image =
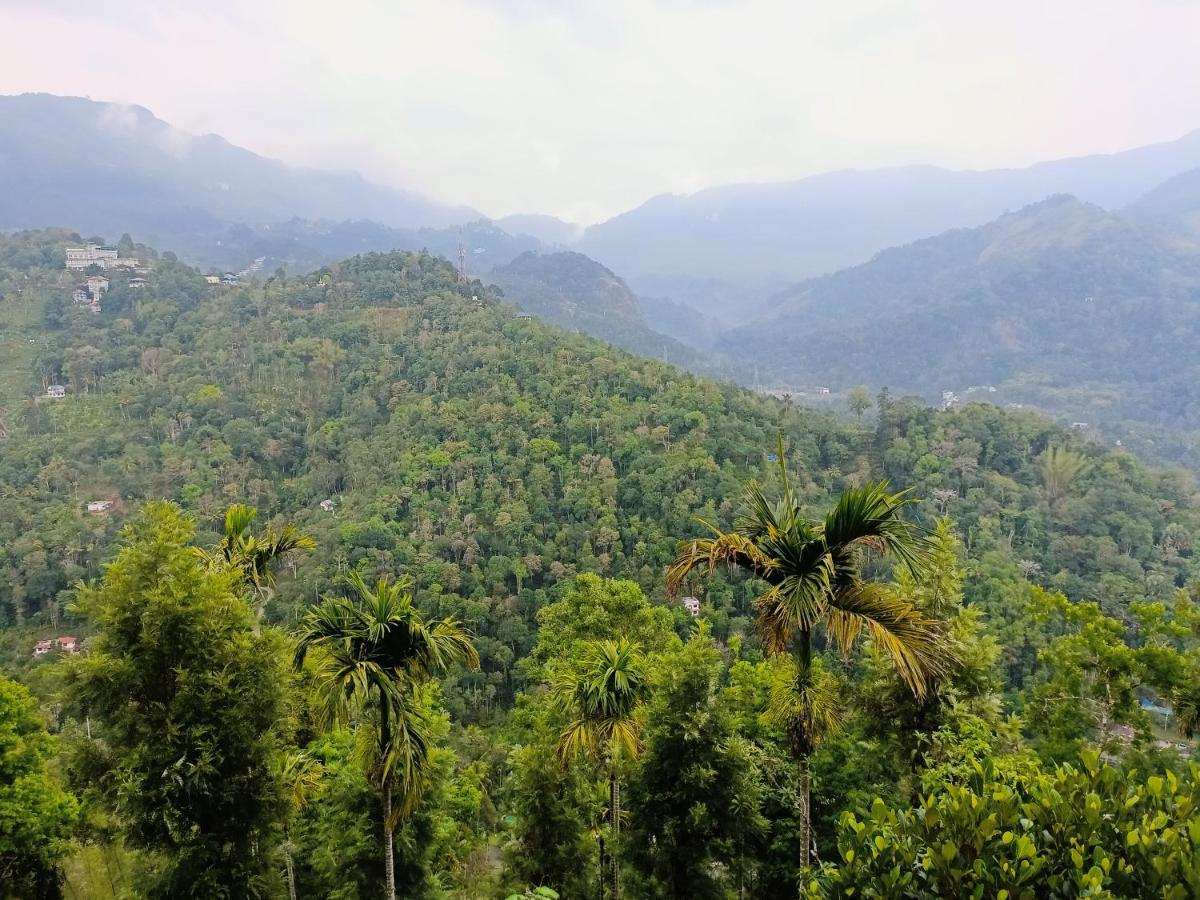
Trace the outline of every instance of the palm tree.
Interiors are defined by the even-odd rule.
[[[275,568],[278,563],[294,552],[314,549],[316,545],[312,538],[302,534],[290,523],[277,532],[272,526],[257,536],[250,531],[257,510],[244,504],[233,504],[226,511],[223,536],[212,551],[200,550],[201,555],[212,564],[229,566],[241,572],[244,582],[253,589],[258,603],[257,610],[260,618],[275,586]]]
[[[1065,446],[1052,445],[1047,447],[1040,458],[1040,467],[1045,495],[1052,505],[1057,504],[1065,498],[1071,485],[1078,477],[1086,472],[1089,466],[1087,459],[1084,455]]]
[[[308,613],[301,625],[294,665],[302,666],[308,653],[315,651],[316,685],[326,721],[358,724],[363,760],[369,779],[382,793],[384,813],[385,870],[388,900],[395,900],[393,833],[396,824],[414,811],[427,787],[431,773],[429,724],[423,711],[422,688],[430,679],[458,662],[476,668],[480,660],[468,634],[459,623],[448,618],[428,625],[414,605],[408,577],[392,581],[383,576],[370,587],[356,571],[344,576],[355,596],[328,598]]]
[[[723,565],[738,568],[767,585],[756,599],[756,627],[769,654],[788,658],[772,691],[770,712],[784,725],[800,774],[799,818],[802,866],[808,867],[814,847],[810,806],[811,784],[810,757],[818,742],[841,728],[840,690],[835,676],[813,660],[813,637],[820,631],[846,655],[865,631],[876,647],[887,653],[899,676],[918,698],[926,695],[928,679],[949,665],[939,628],[904,599],[863,577],[862,566],[867,553],[889,555],[911,568],[919,564],[926,540],[899,514],[908,501],[902,494],[888,494],[886,482],[846,490],[822,522],[805,517],[788,477],[781,443],[779,455],[781,495],[771,501],[756,481],[746,486],[745,510],[730,533],[702,522],[714,536],[685,543],[668,572],[668,587],[674,594],[692,572],[708,577]]]
[[[614,900],[620,900],[620,767],[622,760],[635,758],[641,750],[639,713],[649,691],[643,657],[636,647],[625,638],[588,644],[582,658],[580,667],[557,678],[552,686],[553,694],[571,719],[560,735],[558,754],[563,764],[583,754],[605,765],[608,773],[610,800],[609,814],[611,883]],[[602,849],[601,884],[604,880],[604,854]]]
[[[279,752],[274,761],[275,776],[284,791],[285,812],[283,829],[284,837],[283,845],[290,900],[297,900],[290,828],[291,821],[306,805],[318,786],[323,775],[323,768],[320,762],[304,751]]]

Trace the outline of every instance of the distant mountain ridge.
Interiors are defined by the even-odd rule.
[[[0,228],[11,229],[66,224],[85,231],[138,233],[139,237],[165,237],[219,227],[223,223],[267,224],[297,217],[315,219],[372,219],[391,227],[444,226],[479,218],[478,211],[439,203],[419,194],[370,183],[358,174],[291,167],[240,148],[215,135],[194,136],[171,126],[142,107],[41,94],[0,97]]]
[[[682,287],[670,297],[687,302],[685,279],[711,278],[745,287],[743,308],[792,282],[862,263],[881,250],[959,227],[973,227],[1054,194],[1067,193],[1109,209],[1122,207],[1173,176],[1200,165],[1200,130],[1176,140],[1117,153],[1044,162],[1024,168],[961,172],[927,165],[825,173],[788,183],[730,185],[711,188],[686,196],[664,195],[586,230],[575,247],[625,275],[636,290],[646,291],[646,282],[657,281],[659,294],[664,284],[678,278]]]
[[[843,390],[859,383],[919,394],[934,402],[946,391],[952,400],[968,386],[995,386],[993,400],[1036,405],[1080,421],[1131,422],[1200,428],[1200,243],[1165,237],[1159,227],[1061,194],[973,229],[958,229],[878,253],[869,263],[801,283],[771,299],[772,313],[721,336],[716,346],[734,359],[755,359],[776,383],[817,383]]]

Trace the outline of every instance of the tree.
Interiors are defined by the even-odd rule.
[[[570,719],[559,738],[558,753],[563,764],[584,755],[605,767],[609,784],[609,860],[613,900],[620,900],[620,882],[621,768],[623,761],[636,758],[641,748],[639,716],[648,691],[644,660],[637,647],[625,638],[591,643],[585,648],[578,668],[559,677],[551,688]]]
[[[900,775],[900,794],[907,797],[919,786],[914,776],[925,763],[923,745],[933,733],[951,721],[982,716],[998,727],[1001,709],[997,671],[1000,649],[996,640],[984,631],[979,611],[963,606],[963,586],[967,575],[959,557],[959,542],[948,519],[938,519],[928,537],[928,547],[918,574],[903,566],[896,572],[894,592],[912,604],[918,612],[941,623],[945,632],[944,667],[927,679],[927,690],[921,697],[915,696],[885,661],[871,658],[855,690],[864,713],[862,717],[866,732],[893,749],[894,766]]]
[[[645,748],[639,769],[630,787],[632,819],[631,853],[648,875],[646,895],[679,900],[725,897],[718,872],[733,870],[741,880],[740,851],[743,842],[753,844],[767,825],[760,811],[762,787],[755,780],[746,740],[736,734],[730,711],[717,692],[723,664],[704,624],[681,650],[661,656],[654,664],[654,698],[649,707],[645,736]]]
[[[886,482],[846,490],[823,521],[807,519],[791,486],[780,444],[781,496],[772,502],[756,481],[746,487],[743,513],[729,533],[707,524],[714,536],[685,543],[668,572],[669,588],[675,593],[693,572],[710,577],[722,566],[736,566],[767,585],[756,601],[756,627],[769,655],[790,657],[771,693],[772,715],[784,722],[791,750],[799,764],[801,784],[799,801],[801,866],[808,867],[812,849],[810,756],[818,742],[841,727],[840,688],[834,675],[813,659],[813,635],[819,628],[847,655],[864,630],[878,649],[886,653],[899,676],[916,696],[926,695],[928,678],[946,666],[938,625],[893,592],[866,580],[861,570],[867,551],[889,555],[912,567],[920,561],[924,542],[900,515],[908,499],[888,493]]]
[[[75,765],[81,781],[95,785],[99,796],[116,814],[131,845],[159,852],[161,865],[150,891],[152,897],[244,897],[259,891],[267,874],[262,843],[279,809],[272,767],[286,671],[283,642],[273,630],[254,634],[252,613],[241,598],[238,573],[206,566],[191,545],[193,523],[173,503],[151,502],[122,532],[123,547],[99,583],[79,587],[74,608],[97,629],[86,656],[73,660],[68,675],[75,699],[94,721],[97,739],[82,745]]]
[[[507,864],[519,883],[550,886],[566,897],[586,896],[594,868],[595,826],[601,819],[593,811],[602,806],[604,791],[587,772],[576,766],[563,767],[557,753],[560,730],[545,703],[537,703],[535,709],[519,708],[519,715],[531,712],[538,719],[532,724],[533,732],[510,756],[511,773],[506,780],[506,791],[515,821],[513,828],[514,842],[508,855]]]
[[[1080,453],[1064,446],[1053,445],[1046,448],[1040,459],[1040,468],[1045,494],[1051,504],[1056,504],[1065,498],[1071,485],[1088,467],[1087,459]]]
[[[865,386],[860,385],[850,389],[847,399],[848,405],[851,410],[860,421],[865,413],[873,404],[873,400],[869,391]]]
[[[845,814],[839,830],[837,866],[830,866],[810,884],[812,896],[828,898],[1055,897],[1158,897],[1184,900],[1200,893],[1200,784],[1193,779],[1144,774],[1101,764],[1098,751],[1082,753],[1079,764],[1007,778],[987,759],[977,764],[965,783],[931,785],[914,808],[897,807],[877,798],[867,812]]]
[[[356,571],[345,576],[355,596],[327,598],[307,615],[301,625],[294,662],[299,669],[311,651],[315,665],[317,689],[326,721],[346,723],[357,718],[360,735],[364,737],[362,759],[372,784],[382,793],[386,889],[389,900],[395,900],[393,833],[398,822],[411,814],[420,802],[431,777],[429,724],[421,703],[420,691],[432,676],[446,672],[455,663],[477,668],[480,660],[467,632],[455,621],[447,618],[428,626],[413,601],[408,577],[392,581],[382,576],[372,588]]]
[[[607,579],[591,574],[576,576],[562,599],[546,606],[538,612],[538,640],[530,659],[531,675],[540,675],[542,666],[552,660],[574,660],[586,643],[623,637],[648,652],[654,652],[678,645],[670,611],[660,606],[652,606],[637,583],[627,580]]]
[[[1042,756],[1059,761],[1075,757],[1086,744],[1095,740],[1103,751],[1116,751],[1140,731],[1142,738],[1149,735],[1149,716],[1140,708],[1139,698],[1152,690],[1177,700],[1179,726],[1186,736],[1191,729],[1188,696],[1196,691],[1195,647],[1190,629],[1183,625],[1193,614],[1190,599],[1175,608],[1175,617],[1169,617],[1161,604],[1133,603],[1128,611],[1129,624],[1103,614],[1098,603],[1071,602],[1066,596],[1032,587],[1032,613],[1038,621],[1053,623],[1061,632],[1039,653],[1040,672],[1027,692],[1026,702]]]
[[[286,557],[298,551],[314,549],[316,545],[312,538],[302,534],[290,523],[278,531],[270,527],[260,535],[252,534],[251,527],[257,510],[244,504],[233,504],[226,511],[223,536],[217,546],[210,551],[199,551],[204,558],[214,565],[226,565],[237,571],[246,584],[255,593],[258,614],[261,619],[266,602],[270,599],[275,583],[275,568]]]
[[[75,799],[60,788],[47,771],[47,762],[54,750],[54,740],[47,732],[33,696],[21,685],[0,676],[0,895],[7,897],[53,898],[60,896],[58,865],[68,848],[68,841],[79,810]]]
[[[289,894],[291,900],[297,900],[292,845],[290,830],[292,820],[303,810],[318,787],[323,774],[322,764],[306,752],[293,750],[277,754],[274,765],[276,779],[284,793],[283,842]]]

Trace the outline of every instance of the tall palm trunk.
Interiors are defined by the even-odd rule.
[[[802,869],[811,865],[811,851],[814,845],[811,816],[811,735],[801,735],[802,746],[795,747],[799,771],[799,788],[798,807],[801,849],[800,854],[800,862]],[[811,632],[803,629],[798,635],[796,651],[798,687],[803,697],[811,678]]]
[[[598,837],[599,855],[599,863],[598,896],[599,900],[605,900],[605,890],[608,868],[608,858],[606,850],[606,843],[602,830]]]
[[[798,760],[799,773],[799,791],[798,806],[800,825],[801,855],[800,860],[802,868],[807,868],[811,863],[811,851],[813,847],[811,816],[811,780],[810,757],[806,754]]]
[[[289,896],[290,900],[297,900],[292,850],[292,845],[290,839],[290,829],[285,825],[284,830],[284,840],[283,847],[285,855],[286,871],[288,883]]]
[[[612,841],[609,858],[611,867],[612,893],[613,900],[620,900],[620,849],[619,845],[620,835],[620,786],[614,761],[610,768],[610,813],[611,819]]]
[[[386,896],[387,900],[396,900],[393,842],[392,801],[392,785],[389,771],[385,767],[381,773],[383,780],[384,818],[383,825],[384,837]],[[389,712],[389,705],[381,695],[380,700],[380,740],[381,768],[391,743]]]
[[[393,834],[390,822],[392,810],[392,788],[390,782],[384,785],[384,839],[386,894],[387,900],[396,900],[394,866],[393,843]]]

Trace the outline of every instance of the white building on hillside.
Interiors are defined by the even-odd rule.
[[[135,268],[140,264],[136,258],[119,258],[117,248],[99,246],[94,244],[89,244],[85,247],[79,248],[65,248],[65,265],[67,269],[85,269],[93,265],[106,269],[115,268]]]

